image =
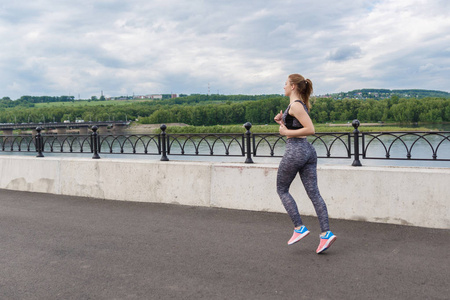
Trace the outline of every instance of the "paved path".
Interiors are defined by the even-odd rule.
[[[305,217],[304,221],[313,233],[298,244],[287,246],[286,242],[291,234],[290,222],[286,214],[266,213],[157,204],[133,203],[0,190],[0,299],[229,299],[450,299],[450,230],[442,230],[337,220],[331,220],[331,225],[338,237],[336,243],[323,255],[315,254],[319,231],[316,218]]]

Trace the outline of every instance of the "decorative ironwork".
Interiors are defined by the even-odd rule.
[[[42,136],[43,142],[43,148],[45,152],[49,152],[72,153],[89,153],[92,151],[91,140],[91,135],[46,135]]]
[[[253,161],[251,157],[252,153],[251,152],[251,134],[250,130],[252,126],[253,125],[249,122],[248,122],[244,124],[244,126],[246,129],[247,130],[245,134],[247,143],[247,157],[245,163],[253,163]]]
[[[36,146],[32,136],[31,135],[27,136],[20,135],[14,136],[16,135],[11,135],[7,136],[1,136],[0,139],[1,151],[4,152],[35,152],[36,150]],[[22,149],[27,149],[25,150]]]
[[[44,145],[43,138],[41,134],[42,127],[37,127],[36,129],[37,133],[35,137],[36,143],[35,142],[36,148],[36,152],[39,153],[35,156],[38,157],[44,157],[43,153],[44,149]]]
[[[169,134],[167,136],[167,153],[173,155],[182,155],[209,156],[245,156],[244,141],[244,134]]]
[[[317,133],[308,137],[308,141],[315,147],[319,158],[351,158],[351,137],[350,133]],[[286,138],[277,134],[272,134],[258,133],[253,135],[253,157],[282,157],[284,153],[284,149],[286,141]],[[264,154],[265,152],[269,152],[268,154]],[[263,154],[258,154],[262,152]]]
[[[161,155],[161,160],[168,161],[168,155],[199,156],[223,156],[246,157],[245,163],[253,163],[253,157],[282,157],[285,148],[286,138],[278,134],[268,133],[251,133],[252,123],[245,123],[246,132],[241,134],[166,134],[166,125],[161,125],[161,134],[125,135],[97,134],[98,127],[93,125],[91,135],[41,134],[42,128],[36,128],[36,135],[8,135],[0,136],[0,152],[36,152],[38,157],[43,157],[45,153],[92,153],[94,159],[100,158],[100,154],[128,154]],[[353,166],[360,166],[359,155],[361,149],[363,159],[418,160],[450,161],[450,132],[387,132],[361,133],[358,129],[360,124],[358,120],[354,120],[352,124],[355,129],[352,133],[317,133],[308,137],[309,142],[315,147],[319,158],[330,158],[345,159],[354,157]]]
[[[371,133],[362,133],[362,141],[363,159],[381,159],[404,160],[423,160],[446,161],[450,161],[450,132],[375,132]],[[414,150],[418,149],[421,148],[422,153],[429,152],[431,155],[427,157],[423,157],[413,156]],[[375,156],[370,155],[370,151],[377,152]]]
[[[143,135],[99,135],[99,153],[118,154],[140,154],[157,155],[161,154],[160,148],[160,144],[159,135],[149,134]]]
[[[284,152],[284,146],[286,142],[286,138],[277,134],[269,134],[259,133],[257,134],[253,134],[252,138],[253,140],[253,156],[256,157],[258,156],[263,157],[281,157],[283,154],[283,152],[277,155],[275,153],[275,149],[283,149]],[[262,152],[268,150],[270,154],[258,154],[258,151]],[[283,148],[277,147],[281,141]]]
[[[352,125],[354,128],[353,134],[354,140],[354,160],[352,164],[352,166],[362,166],[362,165],[359,159],[359,149],[360,151],[359,142],[359,132],[358,128],[360,125],[360,124],[359,120],[356,119],[352,121]]]
[[[97,126],[93,126],[92,129],[93,132],[91,136],[91,151],[93,154],[93,159],[100,159],[100,157],[98,153],[99,151],[99,138],[97,132],[98,128]]]

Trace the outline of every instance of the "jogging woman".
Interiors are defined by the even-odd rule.
[[[294,225],[294,232],[287,245],[291,245],[299,241],[310,233],[303,224],[295,201],[289,192],[289,188],[292,182],[298,173],[302,181],[307,194],[314,206],[321,227],[320,242],[315,253],[321,253],[329,248],[336,239],[336,236],[330,231],[329,226],[327,207],[319,191],[317,181],[317,155],[313,146],[307,141],[306,137],[315,133],[314,126],[309,116],[310,102],[310,96],[313,90],[312,81],[298,74],[289,75],[284,87],[285,95],[290,98],[290,103],[283,114],[282,110],[274,119],[280,125],[279,134],[287,137],[285,153],[280,163],[277,175],[277,192],[284,206]]]

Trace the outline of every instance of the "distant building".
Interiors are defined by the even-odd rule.
[[[109,97],[108,100],[127,100],[134,99],[138,100],[147,99],[160,100],[177,98],[180,96],[176,94],[147,94],[145,95],[123,96],[113,97]],[[179,95],[182,96],[187,96],[185,95]]]

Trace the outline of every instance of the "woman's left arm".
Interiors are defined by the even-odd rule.
[[[297,137],[304,137],[315,134],[315,129],[311,119],[302,104],[296,102],[292,104],[288,113],[292,116],[296,118],[303,126],[303,128],[297,129],[287,129],[285,125],[281,124],[279,129],[279,133],[284,136],[288,138]]]

